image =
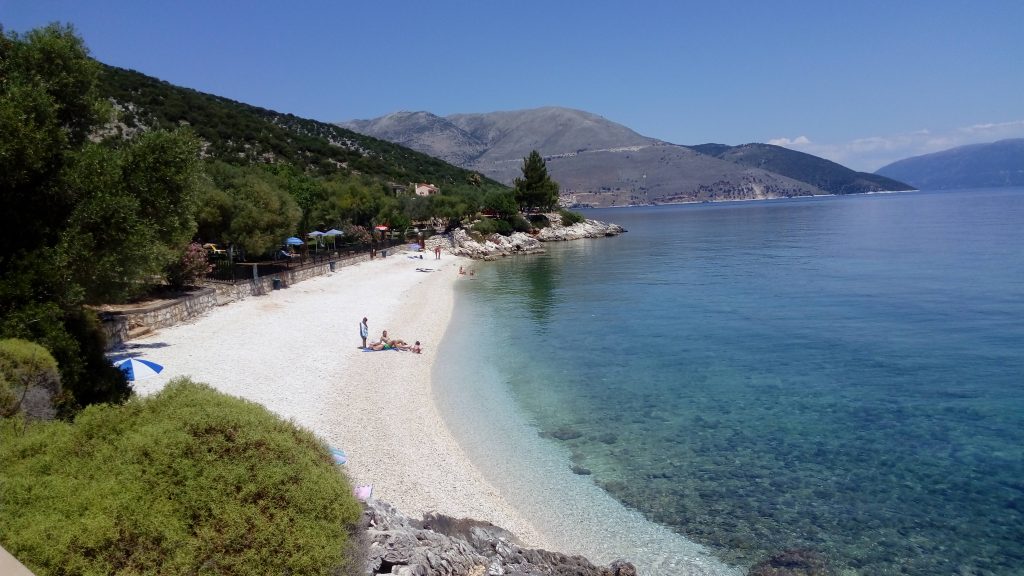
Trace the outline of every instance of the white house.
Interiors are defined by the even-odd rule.
[[[430,196],[439,194],[439,188],[431,184],[425,183],[415,183],[415,194],[418,196]]]

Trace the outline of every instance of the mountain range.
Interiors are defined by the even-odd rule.
[[[510,185],[519,174],[523,158],[535,149],[544,156],[550,174],[560,185],[563,194],[575,204],[599,206],[767,198],[912,189],[911,185],[878,175],[854,171],[822,158],[767,144],[683,146],[644,136],[624,126],[585,111],[556,107],[440,117],[428,112],[399,112],[375,119],[350,121],[338,124],[354,131],[406,146]]]
[[[982,187],[1024,186],[1024,137],[988,143],[962,146],[939,152],[903,159],[883,167],[875,173],[908,182],[921,189],[948,189]]]

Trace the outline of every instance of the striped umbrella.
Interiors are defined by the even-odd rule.
[[[136,358],[130,358],[125,360],[120,361],[115,364],[126,376],[129,381],[135,381],[154,376],[163,370],[163,366],[150,361]]]

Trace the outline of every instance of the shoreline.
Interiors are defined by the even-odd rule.
[[[736,575],[694,543],[624,507],[588,479],[573,474],[567,467],[568,455],[546,449],[543,441],[512,412],[499,410],[509,403],[471,394],[463,383],[474,382],[487,367],[475,361],[473,346],[458,346],[456,341],[488,334],[487,325],[453,326],[457,283],[469,278],[458,274],[459,268],[479,266],[474,260],[445,254],[441,260],[411,258],[401,252],[388,258],[368,261],[267,294],[218,307],[188,323],[160,330],[130,342],[121,354],[134,354],[165,366],[163,373],[135,384],[138,395],[153,393],[176,376],[187,376],[227,394],[251,400],[313,432],[327,444],[345,451],[348,461],[342,468],[355,486],[372,484],[374,499],[385,501],[413,519],[428,512],[489,522],[512,533],[522,546],[584,556],[600,565],[620,557],[635,564],[640,574],[673,573],[707,576]],[[390,336],[423,343],[423,354],[396,351],[362,352],[357,323],[368,316],[371,342],[386,328]],[[465,376],[444,385],[448,367],[470,368]],[[494,467],[494,459],[524,447],[527,451]],[[476,443],[488,440],[494,447],[482,454]],[[442,347],[450,327],[460,330]],[[452,360],[439,364],[442,353]],[[462,395],[454,403],[451,393]]]
[[[188,323],[160,330],[129,342],[119,355],[135,355],[162,364],[166,369],[157,376],[133,384],[138,395],[154,393],[174,377],[187,376],[225,393],[260,403],[273,412],[311,430],[327,444],[345,450],[349,461],[342,467],[354,485],[373,484],[373,497],[388,502],[412,518],[429,512],[488,521],[514,533],[524,545],[551,549],[550,543],[486,481],[459,445],[436,406],[432,376],[439,346],[451,321],[459,266],[473,267],[473,260],[446,254],[438,261],[425,252],[423,260],[400,253],[387,258],[365,262],[261,296],[221,306]],[[384,328],[393,337],[423,342],[423,354],[396,351],[362,352],[357,327],[362,316],[369,317],[370,341],[376,340]]]

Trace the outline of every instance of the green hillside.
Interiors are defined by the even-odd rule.
[[[875,174],[854,171],[839,164],[816,156],[768,144],[753,143],[737,146],[730,146],[719,144],[704,144],[690,147],[698,152],[746,166],[764,169],[815,186],[833,194],[850,194],[883,191],[895,191],[912,190],[912,186],[896,180]]]
[[[204,151],[208,157],[237,165],[257,163],[283,163],[293,165],[308,173],[325,176],[337,173],[356,173],[399,183],[428,182],[440,185],[467,182],[474,178],[471,171],[455,167],[442,161],[399,145],[356,133],[338,126],[268,110],[171,84],[134,71],[103,65],[98,88],[102,96],[112,99],[120,110],[120,130],[154,129],[159,128],[171,130],[187,124],[207,145]]]

